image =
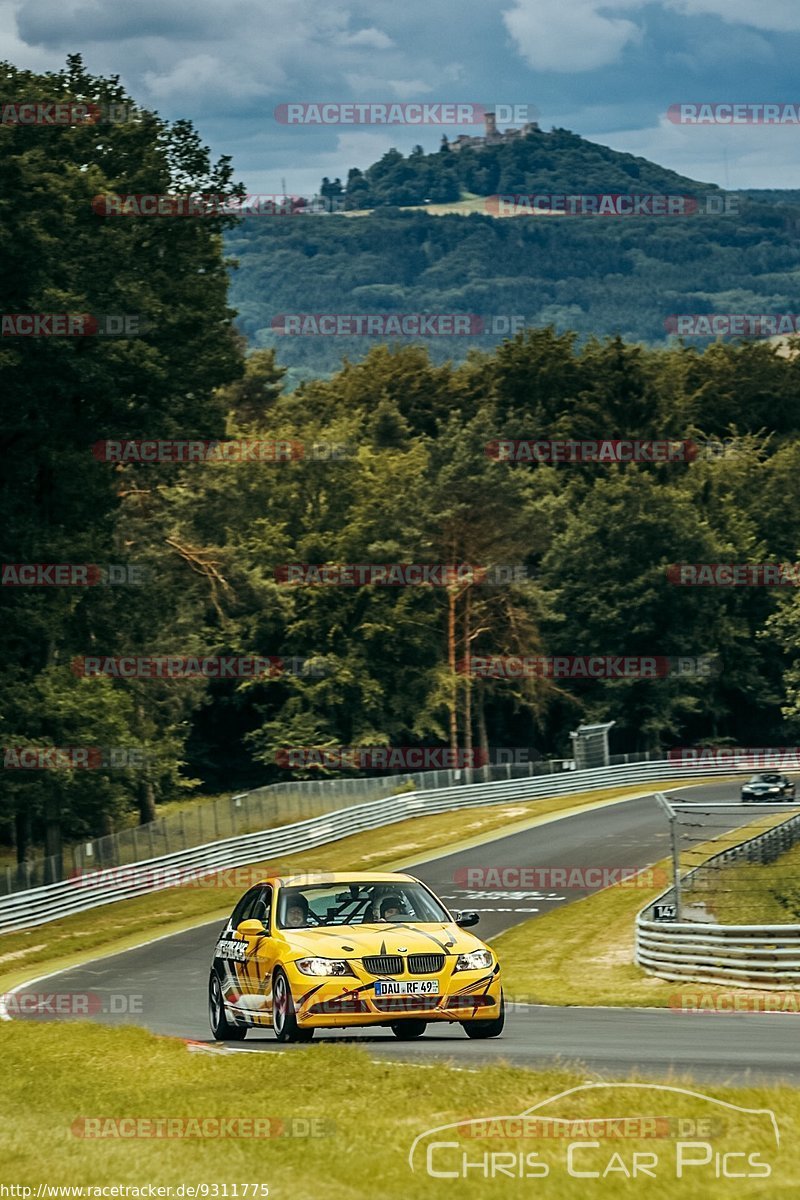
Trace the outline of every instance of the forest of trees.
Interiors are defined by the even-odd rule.
[[[136,312],[149,322],[137,338],[7,338],[0,351],[3,450],[7,466],[0,488],[4,563],[124,563],[143,568],[139,586],[2,588],[0,723],[3,747],[128,746],[147,749],[149,761],[140,769],[3,771],[0,835],[24,854],[33,842],[104,833],[132,810],[145,820],[182,788],[232,789],[288,777],[274,756],[284,746],[491,744],[562,756],[578,721],[614,719],[616,746],[629,751],[729,740],[751,745],[787,744],[800,733],[800,594],[790,588],[678,588],[666,577],[669,563],[795,561],[800,547],[800,359],[762,343],[647,349],[618,337],[582,340],[547,323],[456,363],[433,361],[423,345],[373,346],[364,358],[287,391],[285,367],[269,348],[246,354],[228,303],[223,240],[228,217],[186,221],[100,218],[90,204],[102,192],[231,192],[230,163],[213,164],[190,125],[147,117],[115,128],[1,129],[0,230],[4,260],[2,312]],[[473,679],[452,669],[464,653],[718,655],[721,669],[712,676],[585,682]],[[701,453],[694,461],[632,465],[500,463],[485,450],[497,438],[733,438],[725,454]],[[509,586],[432,588],[289,586],[277,568],[290,563],[520,563],[528,577]],[[74,659],[85,656],[278,655],[312,661],[314,673],[220,681],[92,678],[74,671]],[[432,256],[426,237],[470,264],[476,284],[501,242],[511,264],[517,237],[554,238],[477,219],[423,226],[396,222],[393,246],[385,246],[385,224],[369,219],[344,224],[384,256],[415,243],[415,256],[393,285],[401,289]],[[91,454],[96,441],[122,438],[295,439],[305,455],[280,462],[107,463]],[[61,75],[40,77],[2,67],[2,95],[125,100],[117,80],[95,80],[73,59]],[[302,239],[317,273],[331,221],[295,221],[261,237]],[[276,245],[262,259],[261,302],[287,269],[287,254]],[[730,257],[708,254],[721,288],[750,231],[730,225]],[[614,242],[586,241],[597,261],[597,285],[614,266]],[[776,218],[775,239],[758,250],[764,271],[779,271],[782,222]],[[304,309],[325,308],[307,277]],[[52,237],[54,212],[71,231],[68,239]],[[441,287],[450,276],[441,255]]]
[[[239,264],[231,279],[231,301],[239,313],[237,326],[254,346],[274,349],[288,369],[287,386],[336,371],[344,354],[351,359],[365,355],[377,339],[369,336],[286,335],[274,330],[284,314],[474,314],[484,319],[483,332],[469,336],[438,336],[425,339],[434,362],[463,361],[472,347],[488,350],[502,341],[508,327],[502,318],[519,316],[526,327],[554,326],[558,332],[576,331],[581,337],[621,335],[626,341],[665,346],[671,339],[669,318],[675,314],[741,313],[756,314],[800,314],[800,205],[764,203],[738,194],[736,212],[675,217],[531,217],[497,218],[484,214],[432,216],[425,212],[384,209],[368,217],[330,216],[282,218],[248,217],[226,235],[226,247]],[[696,339],[691,344],[704,345],[711,339]]]

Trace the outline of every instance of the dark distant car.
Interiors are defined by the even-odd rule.
[[[764,772],[755,775],[742,787],[741,794],[742,803],[753,802],[770,802],[778,800],[795,801],[795,783],[790,781],[788,777],[782,774],[771,772]]]

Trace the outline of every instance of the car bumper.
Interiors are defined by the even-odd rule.
[[[438,979],[440,990],[438,994],[418,996],[408,995],[379,997],[374,993],[378,977],[350,978],[317,981],[302,974],[290,965],[287,971],[295,1005],[298,1024],[307,1028],[316,1028],[391,1024],[404,1019],[458,1022],[496,1019],[500,1013],[501,985],[499,968],[459,972],[451,976]],[[399,975],[393,978],[404,980],[412,977]]]

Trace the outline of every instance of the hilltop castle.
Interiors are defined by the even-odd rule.
[[[495,113],[487,112],[484,118],[485,132],[484,136],[459,135],[452,142],[448,142],[446,136],[442,138],[443,145],[447,145],[450,150],[457,151],[467,147],[479,147],[506,143],[514,141],[531,133],[541,133],[540,127],[537,122],[528,122],[520,128],[507,128],[503,134],[497,129]]]

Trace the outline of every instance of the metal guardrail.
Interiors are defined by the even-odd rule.
[[[724,925],[707,922],[660,920],[651,919],[655,906],[674,903],[674,886],[670,888],[640,911],[636,919],[636,962],[647,972],[668,980],[778,989],[800,981],[800,924],[764,925]],[[712,856],[681,879],[681,889],[687,895],[699,888],[713,870],[739,860],[769,863],[800,840],[800,813],[796,812],[783,823]]]
[[[125,828],[99,838],[66,845],[61,853],[0,868],[0,897],[59,882],[87,869],[115,867],[169,855],[185,849],[310,818],[322,813],[411,790],[423,790],[504,779],[558,774],[574,766],[571,760],[558,759],[472,768],[472,779],[468,770],[431,770],[416,774],[397,774],[381,777],[351,777],[274,783],[243,794],[216,798],[176,812],[166,812],[154,821]]]
[[[511,779],[411,792],[346,807],[301,821],[213,842],[98,873],[96,878],[86,875],[0,898],[0,933],[34,926],[122,899],[170,888],[194,875],[207,874],[325,845],[352,834],[392,824],[412,817],[513,800],[543,799],[584,791],[662,780],[680,782],[697,776],[697,767],[662,760],[657,762],[642,761],[583,771],[564,771],[559,775]],[[703,774],[731,774],[731,764],[704,770]],[[509,773],[515,768],[488,768]]]

